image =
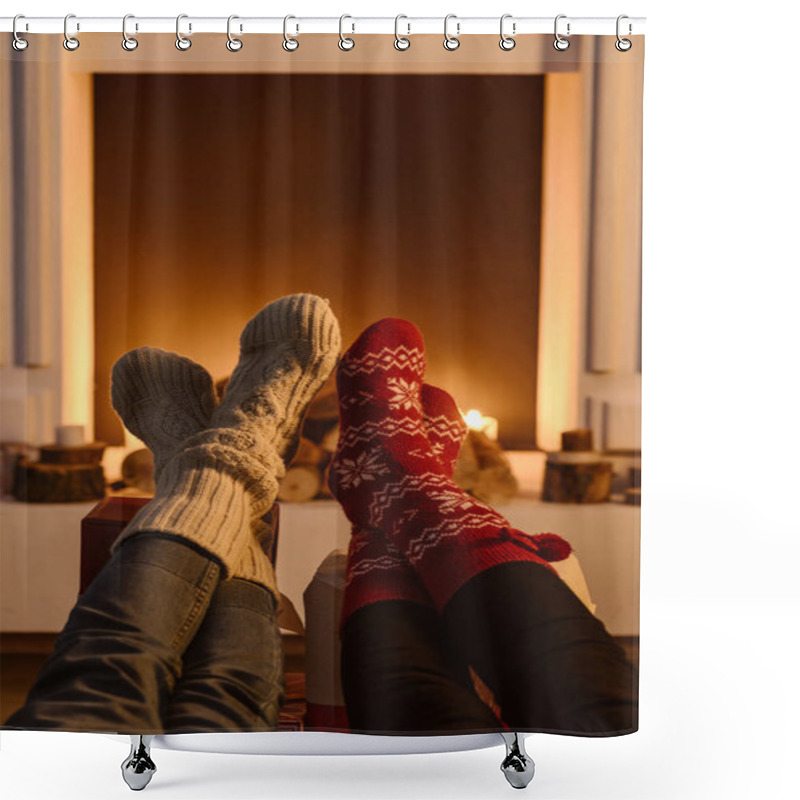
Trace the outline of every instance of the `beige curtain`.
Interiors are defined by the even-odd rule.
[[[216,378],[229,374],[236,360],[238,334],[248,318],[267,302],[286,293],[309,291],[329,298],[341,322],[346,346],[370,322],[385,316],[407,317],[422,329],[428,349],[430,381],[449,389],[463,409],[475,407],[500,420],[500,436],[508,447],[531,448],[535,442],[536,373],[543,81],[540,76],[96,75],[95,80],[96,191],[95,232],[97,439],[121,443],[122,431],[108,400],[110,366],[122,352],[145,343],[175,350],[203,363]]]

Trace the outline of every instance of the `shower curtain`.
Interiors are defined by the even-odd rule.
[[[139,34],[132,18],[119,34],[82,32],[65,20],[65,34],[2,34],[2,383],[2,660],[20,679],[2,696],[2,727],[134,734],[274,730],[434,735],[516,730],[607,737],[637,730],[640,465],[641,116],[644,42],[607,35],[515,35],[517,28],[464,37],[453,20],[441,35],[412,34],[398,17],[394,35],[360,35],[343,19],[338,33],[307,33],[288,17],[282,34],[249,35],[229,19],[227,36],[178,28],[177,34]]]

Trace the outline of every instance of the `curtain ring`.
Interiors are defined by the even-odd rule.
[[[345,14],[339,18],[339,39],[338,46],[343,51],[351,51],[355,46],[355,42],[353,38],[344,36],[343,31],[343,24],[345,19],[352,19],[351,15]],[[352,27],[354,32],[355,27],[353,22]]]
[[[283,48],[288,52],[293,52],[297,50],[300,44],[297,38],[289,36],[288,31],[288,21],[291,19],[296,19],[296,17],[292,15],[288,15],[284,18],[283,29],[283,34],[284,40],[282,44]]]
[[[232,36],[231,29],[231,24],[234,19],[239,19],[239,16],[235,15],[228,16],[227,27],[227,38],[226,47],[231,52],[237,52],[241,50],[243,46],[243,41],[240,39]]]
[[[500,40],[499,45],[502,50],[507,51],[513,50],[516,44],[515,39],[504,34],[504,24],[506,19],[512,18],[513,15],[509,14],[503,14],[500,19]],[[516,33],[516,27],[515,23],[512,23],[512,33]]]
[[[12,26],[12,47],[19,52],[26,50],[29,45],[28,40],[20,36],[17,28],[18,20],[25,19],[25,16],[21,14],[14,15]]]
[[[399,21],[402,19],[407,19],[407,15],[401,14],[395,18],[395,31],[394,29],[395,36],[394,47],[399,51],[404,51],[409,49],[411,45],[410,39],[405,37],[401,37],[399,33]],[[410,35],[410,24],[407,24],[408,28],[408,32]]]
[[[460,41],[457,37],[460,26],[457,22],[456,31],[457,36],[451,36],[448,32],[448,24],[450,19],[457,19],[457,14],[447,14],[444,20],[444,38],[443,45],[446,50],[450,51],[454,51],[458,49],[460,45]]]
[[[559,20],[563,19],[567,19],[567,15],[560,14],[555,17],[554,28],[554,32],[555,38],[553,44],[554,47],[557,51],[562,52],[568,49],[570,45],[569,40],[560,35],[558,30],[559,24]],[[567,22],[566,29],[566,35],[569,36],[571,32],[571,26],[570,22]]]
[[[175,45],[178,50],[185,51],[189,49],[192,45],[192,41],[181,33],[180,25],[182,19],[188,18],[188,14],[179,14],[176,19],[176,40]],[[191,32],[191,24],[189,29]]]
[[[139,43],[137,39],[128,35],[127,32],[127,20],[136,18],[131,14],[127,14],[123,17],[122,26],[122,40],[121,45],[123,49],[130,52],[136,49]]]
[[[620,32],[620,24],[623,19],[629,19],[628,15],[621,15],[617,18],[616,27],[616,36],[617,40],[615,44],[616,49],[621,52],[628,52],[632,47],[632,43],[630,39],[622,38]],[[629,22],[629,34],[630,36],[631,27]]]
[[[75,37],[71,36],[68,31],[68,24],[70,19],[76,19],[76,14],[67,14],[64,19],[64,37],[63,46],[67,51],[76,51],[80,45],[79,40]],[[80,27],[76,25],[76,32]]]

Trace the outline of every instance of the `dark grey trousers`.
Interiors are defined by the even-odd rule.
[[[220,580],[220,565],[184,540],[145,531],[127,540],[114,554],[74,606],[51,655],[41,669],[22,709],[12,714],[2,727],[29,729],[137,734],[275,730],[284,696],[283,656],[274,597],[265,588],[241,579]]]

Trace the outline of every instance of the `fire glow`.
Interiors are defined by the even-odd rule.
[[[493,417],[483,415],[478,409],[469,409],[466,413],[462,413],[462,417],[470,430],[478,431],[483,433],[492,440],[497,440],[498,436],[498,420]]]

